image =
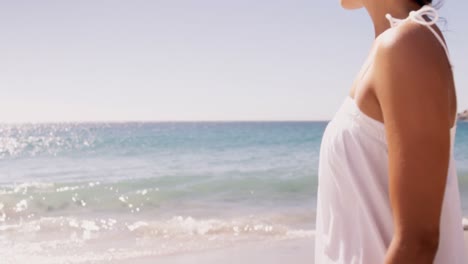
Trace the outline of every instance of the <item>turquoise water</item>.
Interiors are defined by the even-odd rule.
[[[318,157],[321,138],[327,122],[196,122],[168,123],[119,123],[0,125],[0,245],[17,255],[31,254],[31,248],[23,247],[15,251],[11,241],[50,252],[54,250],[77,253],[91,243],[101,245],[101,251],[133,248],[138,241],[140,247],[160,250],[153,254],[165,254],[223,243],[233,243],[255,239],[280,239],[313,235]],[[459,122],[457,130],[455,149],[464,213],[468,216],[468,123]],[[53,241],[61,245],[50,246]],[[57,263],[65,260],[58,258]]]

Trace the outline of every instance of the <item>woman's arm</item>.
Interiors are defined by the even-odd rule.
[[[391,32],[383,38],[376,57],[376,94],[382,110],[388,146],[389,164],[389,191],[394,223],[394,235],[385,260],[385,264],[412,264],[433,263],[438,247],[440,218],[450,155],[450,112],[448,91],[451,75],[443,49],[429,30],[423,28],[419,25],[406,24],[397,32]]]

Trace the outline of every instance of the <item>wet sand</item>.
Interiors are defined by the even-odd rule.
[[[246,264],[252,263],[253,264],[261,263],[278,264],[290,263],[299,264],[310,264],[314,262],[314,238],[304,238],[302,239],[294,239],[279,241],[247,243],[243,245],[227,248],[173,255],[156,257],[148,257],[129,260],[116,261],[111,263],[126,264],[148,264],[152,263],[165,264],[189,264],[193,263],[214,264],[237,264],[241,263]]]
[[[282,264],[286,263],[303,264],[314,264],[314,238],[304,238],[302,239],[295,239],[279,241],[262,242],[250,243],[235,247],[206,251],[195,252],[184,254],[156,257],[149,257],[130,260],[124,260],[120,262],[112,262],[120,264],[128,263],[135,264],[147,264],[151,263],[166,264],[189,264],[193,263],[214,264],[236,264],[240,263],[247,264],[267,263],[272,264]],[[466,252],[468,252],[468,232],[465,232],[465,244]]]

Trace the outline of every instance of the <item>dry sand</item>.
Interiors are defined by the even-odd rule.
[[[286,263],[303,264],[314,264],[314,239],[310,238],[303,239],[295,239],[271,242],[261,242],[245,244],[237,247],[189,253],[178,255],[142,258],[127,260],[120,262],[112,262],[119,264],[129,263],[134,264],[148,264],[152,263],[163,264],[196,264],[200,263],[207,264],[261,264],[265,263],[272,264],[282,264]],[[465,232],[465,247],[468,253],[468,232]]]

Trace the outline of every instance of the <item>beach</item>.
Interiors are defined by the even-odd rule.
[[[272,242],[264,242],[250,243],[232,248],[224,248],[215,250],[207,251],[194,252],[187,254],[172,255],[156,257],[144,257],[113,262],[111,263],[122,264],[130,263],[137,264],[148,264],[152,263],[167,264],[182,264],[193,263],[216,264],[222,263],[225,264],[236,264],[240,263],[251,264],[263,263],[276,264],[290,263],[299,264],[314,264],[314,239],[308,239],[296,239]],[[465,247],[467,253],[468,251],[468,232],[465,232]]]
[[[372,65],[377,35],[407,18],[422,24],[428,17],[427,26],[441,29],[442,46],[435,48],[437,58],[425,59],[420,66],[448,66],[434,80],[446,79],[450,94],[457,93],[450,106],[461,112],[451,131],[450,160],[442,212],[449,213],[440,223],[453,225],[452,211],[464,217],[464,230],[468,229],[468,121],[468,74],[468,26],[468,1],[441,1],[445,7],[438,13],[442,3],[437,3],[437,10],[426,7],[416,11],[416,1],[389,1],[370,12],[379,32],[369,31],[372,22],[361,12],[345,13],[337,1],[124,1],[2,1],[0,5],[0,59],[0,264],[314,264],[318,252],[313,252],[322,240],[321,228],[328,229],[326,240],[343,243],[343,236],[351,237],[349,245],[363,245],[365,253],[371,243],[382,253],[384,247],[367,236],[389,242],[393,210],[390,197],[388,151],[383,121],[360,106],[369,89],[359,92],[352,87],[374,85],[380,78],[370,79],[378,66]],[[419,128],[418,135],[426,135],[439,106],[431,110],[421,102],[429,97],[424,93],[418,102],[421,115],[398,106],[398,113],[405,111],[405,123]],[[405,167],[414,160],[427,160],[417,148],[426,149],[434,142],[419,138],[410,145],[412,156],[404,160]],[[328,246],[323,249],[335,258],[348,258],[350,250]],[[436,162],[416,162],[420,172],[436,171]],[[420,196],[417,202],[423,209],[434,204],[433,199]],[[356,4],[365,0],[340,0],[345,9]],[[443,49],[450,52],[449,65],[438,57]],[[411,183],[411,191],[425,189],[427,182]],[[420,49],[427,56],[436,39]],[[349,115],[342,115],[348,101],[354,109]],[[465,247],[468,255],[468,234],[464,231]],[[463,246],[460,232],[456,245]],[[355,79],[358,67],[365,67]]]
[[[127,262],[125,261],[113,263],[137,263],[148,264],[152,263],[171,264],[183,264],[192,263],[217,264],[221,263],[226,264],[236,264],[240,263],[253,264],[261,263],[278,264],[290,263],[301,264],[309,264],[314,263],[314,239],[297,239],[269,242],[248,243],[244,245],[240,245],[233,248],[226,248],[209,251],[203,251],[186,254],[165,256],[154,258],[150,257],[137,259]]]
[[[137,248],[133,249],[138,256],[132,256],[131,249],[125,254],[97,253],[90,257],[90,254],[79,255],[58,259],[45,254],[41,257],[35,256],[17,256],[13,258],[4,257],[2,263],[8,264],[21,263],[33,263],[37,264],[56,263],[80,263],[85,264],[100,263],[104,264],[108,263],[119,264],[184,264],[193,263],[216,264],[236,264],[240,263],[251,264],[265,263],[276,264],[290,263],[299,264],[314,264],[314,238],[298,238],[273,241],[265,241],[249,242],[239,245],[207,250],[201,250],[183,253],[169,254],[162,255],[140,254]],[[465,231],[465,247],[467,253],[468,251],[468,232]]]
[[[165,256],[154,258],[150,257],[118,262],[112,262],[121,264],[128,263],[148,264],[152,263],[167,264],[180,264],[193,263],[216,264],[220,263],[227,264],[236,264],[240,263],[251,264],[263,263],[276,264],[292,263],[297,264],[314,264],[314,239],[294,239],[274,242],[267,242],[248,244],[231,248],[227,248],[210,251],[204,251],[178,255]],[[465,231],[465,247],[467,253],[468,251],[468,232]]]
[[[186,122],[146,123],[131,122],[127,123],[80,123],[0,125],[0,250],[0,264],[127,263],[284,263],[313,263],[317,188],[317,168],[321,139],[327,122]],[[456,160],[463,214],[468,216],[468,123],[459,123],[454,151]]]

